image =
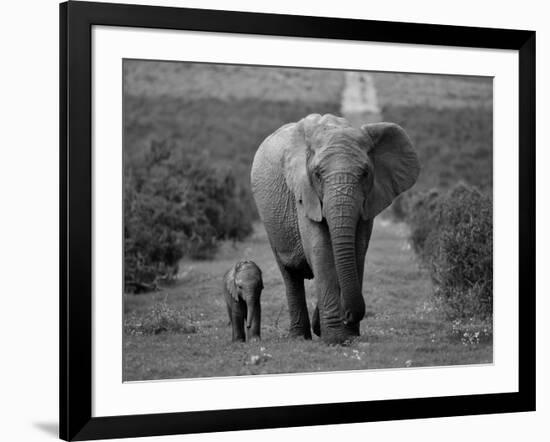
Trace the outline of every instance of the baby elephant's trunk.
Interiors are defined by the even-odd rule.
[[[247,318],[246,321],[247,332],[249,339],[254,338],[259,339],[260,337],[261,310],[259,302],[258,302],[248,306]]]

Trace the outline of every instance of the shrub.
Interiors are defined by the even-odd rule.
[[[411,226],[411,244],[429,269],[436,288],[436,294],[448,315],[452,318],[465,318],[469,317],[486,318],[492,314],[492,200],[475,188],[460,184],[443,195],[439,195],[436,191],[418,195],[412,206],[408,219]]]
[[[133,335],[154,335],[162,333],[196,333],[196,327],[190,324],[189,318],[181,311],[169,306],[165,301],[161,301],[153,305],[151,309],[144,314],[140,315],[135,313],[129,315],[125,315],[124,330],[126,334]]]
[[[124,220],[125,250],[125,291],[135,293],[154,289],[160,278],[170,279],[175,273],[181,257],[208,258],[214,253],[218,241],[224,239],[242,239],[252,231],[252,217],[240,200],[239,190],[231,173],[208,165],[206,158],[197,154],[187,154],[182,146],[164,141],[151,143],[150,149],[143,157],[141,161],[125,171]]]
[[[406,208],[402,209],[405,213],[405,218],[411,226],[410,240],[414,249],[421,257],[425,255],[425,250],[426,241],[434,228],[436,215],[439,205],[440,197],[440,193],[438,189],[433,189],[426,192],[418,192],[410,195],[402,204]]]

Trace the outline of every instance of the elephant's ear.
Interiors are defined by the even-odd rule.
[[[368,154],[374,165],[374,177],[372,189],[365,200],[362,213],[363,219],[371,219],[391,204],[398,195],[413,186],[417,179],[420,171],[420,163],[411,141],[404,130],[396,124],[390,123],[365,124],[361,128],[371,147]]]
[[[321,115],[311,115],[296,123],[290,142],[290,146],[285,154],[285,171],[287,184],[294,195],[297,205],[302,206],[307,217],[312,220],[318,222],[322,221],[322,210],[320,198],[311,183],[308,171],[307,163],[309,156],[314,154],[309,146],[309,140]]]
[[[235,267],[233,267],[229,272],[227,275],[225,280],[226,288],[228,292],[235,301],[238,301],[238,293],[235,281]]]

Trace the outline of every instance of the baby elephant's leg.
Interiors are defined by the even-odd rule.
[[[240,301],[233,301],[232,304],[231,314],[232,330],[232,342],[244,342],[246,338],[244,327],[246,318],[246,305],[244,301],[238,300]]]

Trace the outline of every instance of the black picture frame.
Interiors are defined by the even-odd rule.
[[[300,426],[528,411],[535,411],[535,75],[535,32],[531,31],[299,16],[69,1],[60,5],[60,358],[60,438],[67,440],[82,440]],[[486,394],[359,402],[157,414],[92,417],[92,134],[91,33],[93,25],[168,29],[350,40],[518,50],[519,56],[519,293],[519,392]]]

